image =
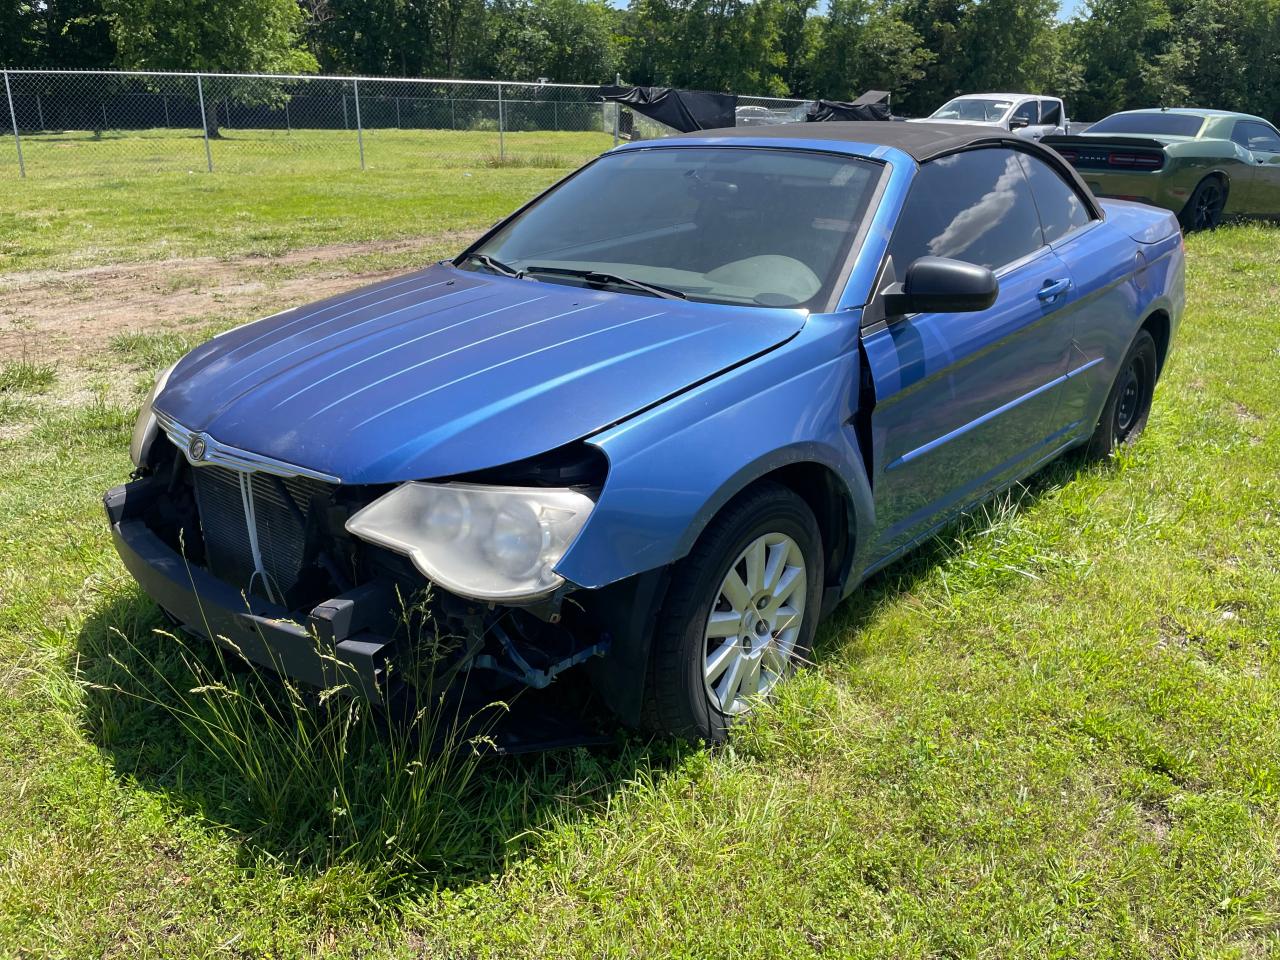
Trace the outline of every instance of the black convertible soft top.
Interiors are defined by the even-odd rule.
[[[919,163],[980,146],[1006,146],[1036,155],[1051,165],[1076,186],[1079,193],[1087,199],[1095,216],[1102,217],[1102,212],[1076,169],[1050,148],[994,125],[961,123],[838,121],[818,124],[797,122],[755,127],[713,129],[678,135],[668,139],[762,139],[849,142],[894,147],[906,153]]]
[[[1031,142],[995,125],[977,124],[921,123],[865,121],[832,121],[818,125],[801,122],[745,127],[729,127],[696,131],[671,138],[745,138],[826,140],[836,142],[856,142],[895,147],[907,153],[920,163],[970,146],[1000,143],[1023,145]]]

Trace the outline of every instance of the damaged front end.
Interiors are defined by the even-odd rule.
[[[618,628],[616,590],[580,591],[554,574],[547,551],[565,547],[577,530],[574,511],[589,510],[604,480],[604,457],[582,443],[531,461],[435,484],[349,485],[217,445],[211,438],[187,434],[163,420],[136,452],[141,463],[131,482],[110,490],[104,499],[115,543],[126,566],[148,595],[185,630],[231,647],[256,665],[320,689],[343,685],[385,708],[403,709],[444,677],[480,700],[509,699],[514,691],[545,688],[565,671],[608,655]],[[541,746],[527,728],[515,735],[516,750]],[[529,504],[547,503],[547,522],[530,522]],[[625,720],[634,697],[605,689],[605,700],[617,695]],[[559,730],[542,739],[558,743],[584,740]]]

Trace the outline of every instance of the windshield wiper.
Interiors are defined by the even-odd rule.
[[[514,278],[522,278],[522,272],[487,254],[476,252],[470,252],[465,254],[460,258],[461,262],[475,262],[498,274]]]
[[[670,299],[687,300],[687,295],[680,291],[667,287],[648,283],[624,276],[594,270],[532,265],[525,268],[524,275],[540,273],[580,278],[590,285],[610,285],[623,286],[638,290],[660,298]]]

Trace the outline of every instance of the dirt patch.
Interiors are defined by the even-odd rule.
[[[112,335],[127,331],[155,332],[214,317],[242,317],[247,320],[266,315],[290,305],[310,302],[424,265],[457,250],[476,234],[458,233],[391,242],[336,245],[298,250],[274,257],[257,256],[234,259],[190,258],[59,271],[38,271],[0,276],[0,359],[25,358],[61,366],[104,350]]]
[[[1256,423],[1260,422],[1262,418],[1242,403],[1236,401],[1232,401],[1232,405],[1233,411],[1237,420],[1243,423]]]

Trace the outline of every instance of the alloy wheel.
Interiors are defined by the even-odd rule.
[[[780,533],[766,533],[751,541],[729,568],[723,579],[707,622],[703,677],[709,700],[724,716],[736,715],[747,711],[755,701],[767,695],[790,668],[801,631],[806,604],[807,580],[804,553],[792,538]]]
[[[1224,203],[1224,196],[1221,187],[1212,181],[1203,185],[1198,195],[1195,211],[1195,224],[1197,229],[1212,229],[1217,226]]]

